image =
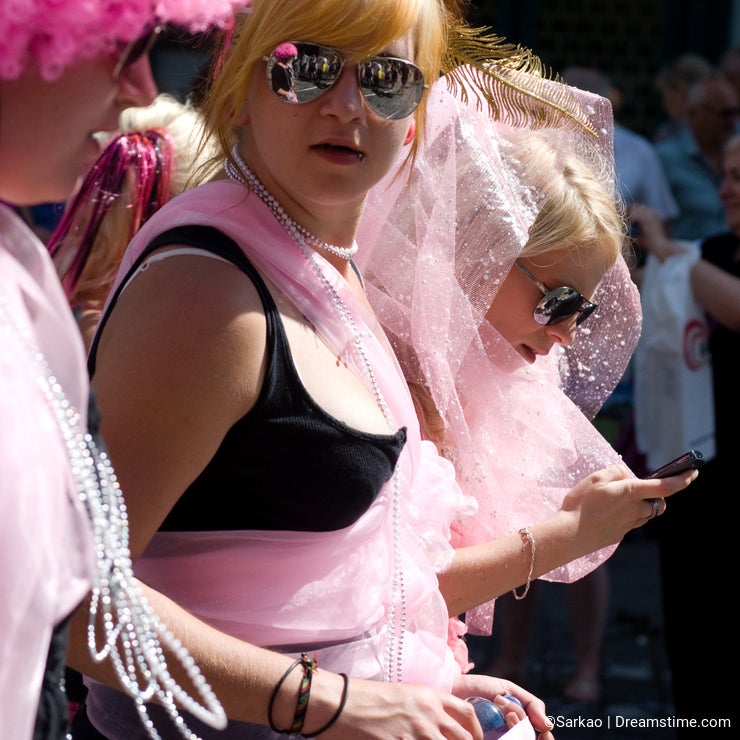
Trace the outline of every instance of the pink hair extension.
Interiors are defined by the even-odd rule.
[[[104,149],[87,174],[67,206],[60,222],[48,242],[47,247],[55,263],[68,299],[73,296],[93,250],[96,245],[103,220],[112,208],[121,206],[122,199],[126,199],[125,207],[132,209],[129,233],[119,235],[127,244],[145,221],[170,198],[170,180],[173,167],[174,145],[168,133],[159,127],[143,131],[118,134]]]

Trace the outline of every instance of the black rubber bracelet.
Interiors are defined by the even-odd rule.
[[[326,724],[316,731],[312,733],[303,733],[303,738],[313,738],[324,732],[334,724],[340,716],[346,704],[349,686],[349,679],[347,674],[341,673],[344,682],[343,689],[339,705],[335,713]]]
[[[272,715],[276,698],[280,689],[291,672],[301,663],[301,659],[297,659],[293,663],[286,671],[278,682],[273,691],[268,704],[268,722],[271,729],[277,733],[284,734],[288,732],[288,730],[278,728],[274,723]]]

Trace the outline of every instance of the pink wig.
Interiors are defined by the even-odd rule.
[[[168,23],[195,33],[203,32],[212,27],[228,25],[237,9],[248,6],[252,0],[93,0],[0,0],[0,79],[16,79],[32,61],[36,62],[44,79],[51,81],[59,76],[70,64],[109,53],[119,46],[139,37],[158,23]]]
[[[295,45],[289,42],[283,42],[274,49],[273,54],[277,60],[284,63],[297,56],[298,55],[298,51]]]
[[[61,220],[48,242],[48,249],[57,267],[67,299],[72,299],[94,249],[103,249],[98,239],[104,219],[113,208],[131,209],[127,221],[130,225],[129,234],[120,234],[118,253],[108,255],[112,276],[97,276],[102,280],[114,276],[124,248],[143,223],[169,199],[174,147],[169,135],[164,129],[153,128],[145,131],[119,134],[109,142],[85,177],[74,196],[68,204]]]

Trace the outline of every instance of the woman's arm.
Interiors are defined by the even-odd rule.
[[[525,711],[507,703],[505,710],[510,724],[528,716],[534,727],[543,733],[539,738],[552,740],[544,703],[531,693],[506,680],[480,675],[458,676],[451,695],[437,692],[432,688],[350,678],[345,707],[334,724],[321,736],[329,740],[342,740],[350,736],[355,740],[385,740],[389,737],[455,738],[461,740],[480,740],[482,735],[471,705],[463,700],[470,696],[494,697],[505,694],[517,696]],[[174,631],[191,654],[231,720],[268,725],[267,707],[273,690],[293,662],[292,658],[242,642],[208,626],[159,593],[143,585],[146,596],[164,623]],[[313,675],[305,723],[306,732],[312,732],[328,723],[337,711],[343,690],[343,681],[340,675],[320,668]],[[274,705],[272,720],[277,727],[289,728],[294,714],[302,671],[296,668],[286,679]],[[83,643],[78,640],[69,648],[68,665],[115,688],[120,686],[108,662],[99,665],[91,660]],[[168,664],[175,678],[192,696],[196,696],[180,664],[169,655]],[[87,623],[86,609],[83,605],[72,618],[72,633],[83,632]]]
[[[661,481],[645,481],[629,477],[627,469],[621,466],[611,466],[586,478],[566,495],[560,510],[549,519],[531,524],[528,530],[536,545],[534,554],[529,538],[521,533],[515,533],[476,545],[458,548],[449,567],[438,575],[441,591],[447,604],[450,616],[456,616],[522,585],[572,561],[620,541],[628,531],[645,523],[652,514],[651,506],[644,499],[667,497],[687,486],[696,475],[688,473]],[[410,388],[424,434],[440,448],[444,431],[443,423],[425,386],[413,383]]]
[[[196,479],[216,452],[227,430],[251,408],[260,386],[265,349],[265,319],[259,299],[250,281],[234,266],[206,256],[180,256],[150,263],[123,292],[102,332],[92,382],[101,414],[101,432],[126,499],[131,535],[131,553],[135,562],[184,491]]]
[[[455,616],[527,583],[531,566],[533,579],[585,555],[621,541],[627,532],[646,523],[652,515],[652,507],[645,499],[666,498],[683,489],[696,477],[695,470],[660,480],[643,480],[629,477],[626,468],[615,465],[588,476],[566,495],[561,508],[554,516],[542,522],[532,524],[529,529],[535,543],[534,560],[531,543],[526,536],[517,533],[477,545],[459,548],[449,568],[439,575],[440,587],[447,603],[450,616]]]
[[[731,330],[740,331],[740,279],[704,259],[699,259],[692,269],[690,278],[692,290],[697,303],[719,323]],[[685,247],[679,242],[670,239],[667,234],[658,214],[645,206],[633,209],[633,221],[641,226],[638,244],[662,261],[685,251]]]
[[[719,323],[727,328],[736,332],[740,331],[740,279],[704,259],[700,259],[692,269],[690,279],[693,294],[698,304]]]

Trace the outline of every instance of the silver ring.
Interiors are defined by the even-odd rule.
[[[660,503],[661,499],[657,498],[645,499],[652,507],[652,513],[649,519],[655,518],[659,515]]]

